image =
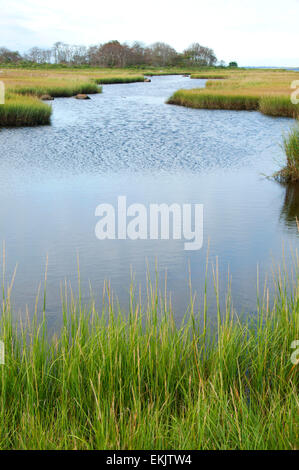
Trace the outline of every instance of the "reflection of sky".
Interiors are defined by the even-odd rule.
[[[60,309],[59,285],[66,277],[76,287],[76,254],[79,253],[82,284],[87,297],[89,279],[97,293],[101,291],[104,279],[109,279],[122,304],[126,306],[131,266],[136,275],[136,280],[144,285],[147,259],[152,272],[157,257],[160,271],[168,270],[168,286],[171,291],[177,318],[181,316],[187,301],[188,262],[190,263],[194,287],[201,291],[208,245],[210,242],[210,261],[219,256],[220,285],[225,289],[228,267],[232,276],[233,299],[238,310],[255,310],[256,272],[259,263],[261,276],[270,271],[273,255],[276,261],[281,260],[282,246],[291,243],[295,248],[298,238],[294,223],[285,224],[285,218],[281,215],[286,193],[285,188],[261,176],[261,172],[271,174],[277,166],[273,158],[282,158],[282,149],[278,146],[282,130],[290,128],[291,120],[266,118],[258,113],[201,111],[165,105],[162,100],[149,102],[149,94],[158,95],[166,90],[190,79],[172,78],[154,78],[150,89],[146,84],[116,85],[104,87],[104,93],[83,104],[71,99],[54,100],[54,126],[32,129],[2,130],[0,134],[1,157],[0,168],[0,239],[6,242],[8,274],[12,272],[14,265],[19,263],[13,298],[16,306],[23,309],[26,302],[33,306],[38,285],[43,277],[46,254],[49,255],[48,290],[48,314],[54,318]],[[151,203],[204,203],[204,248],[197,252],[186,252],[183,248],[184,241],[98,241],[94,233],[96,221],[95,209],[99,203],[116,204],[118,195],[126,195],[128,205],[135,202],[147,205]],[[213,286],[209,284],[211,316],[215,313],[215,303],[212,296]],[[145,116],[153,117],[149,129],[145,131],[147,123]],[[134,95],[138,96],[139,107],[134,105]],[[110,127],[102,124],[105,119],[110,121]],[[147,96],[142,99],[142,90],[147,90]],[[96,122],[93,115],[101,111]],[[107,136],[104,129],[110,130],[114,131]],[[175,131],[169,137],[169,127]],[[134,146],[134,134],[138,143]]]

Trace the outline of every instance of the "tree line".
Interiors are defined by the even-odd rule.
[[[33,47],[27,52],[23,54],[17,51],[11,51],[4,47],[0,47],[0,63],[5,64],[23,63],[42,64],[56,64],[72,66],[83,66],[110,67],[149,66],[216,66],[214,65],[226,66],[223,61],[218,61],[213,49],[203,46],[198,43],[193,43],[186,49],[182,53],[178,53],[174,48],[167,44],[162,42],[157,42],[147,47],[143,43],[135,42],[130,45],[114,40],[103,44],[86,47],[82,45],[72,45],[61,42],[56,42],[51,48],[45,49],[46,48]]]

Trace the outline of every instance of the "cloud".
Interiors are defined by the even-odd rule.
[[[148,44],[158,40],[169,43],[179,51],[196,41],[213,48],[219,59],[236,60],[242,65],[299,65],[299,55],[296,47],[299,11],[299,0],[262,0],[241,1],[237,0],[179,0],[154,0],[148,1],[131,0],[106,3],[95,0],[87,0],[83,3],[78,0],[23,0],[0,0],[0,45],[23,51],[35,45],[48,47],[58,40],[76,44],[95,44],[113,39],[124,41],[140,40]]]

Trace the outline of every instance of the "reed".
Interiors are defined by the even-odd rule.
[[[118,84],[127,83],[144,82],[145,79],[143,75],[141,76],[116,76],[96,78],[94,79],[97,84]]]
[[[298,255],[294,263],[293,276],[276,269],[274,284],[276,294],[273,307],[269,306],[267,289],[264,296],[258,297],[256,315],[246,321],[241,321],[233,310],[229,293],[225,311],[221,312],[218,302],[216,329],[210,329],[208,325],[208,311],[194,312],[194,294],[190,293],[190,306],[181,326],[175,324],[171,303],[166,294],[160,294],[156,283],[148,282],[148,297],[145,303],[135,298],[133,286],[130,292],[130,310],[126,313],[119,310],[110,290],[106,284],[101,310],[97,311],[92,296],[89,305],[85,305],[65,289],[62,293],[62,326],[60,332],[51,337],[47,329],[44,300],[40,318],[36,313],[30,321],[27,316],[14,323],[11,305],[11,283],[3,294],[0,338],[5,344],[5,364],[0,366],[0,449],[221,449],[294,449],[298,447],[298,376],[296,367],[291,363],[291,343],[298,338],[299,314]],[[216,296],[219,301],[217,273],[215,279]]]
[[[265,96],[260,99],[259,106],[259,110],[264,114],[277,117],[284,117],[295,118],[299,117],[299,105],[293,104],[291,101],[290,97],[278,96]]]
[[[20,86],[16,86],[12,89],[16,94],[36,96],[39,97],[43,95],[49,95],[53,97],[70,97],[79,94],[94,94],[99,93],[102,91],[101,87],[98,87],[96,83],[88,82],[67,82],[63,85],[49,84],[45,84],[44,86],[38,85]]]
[[[284,183],[293,183],[299,181],[299,127],[298,125],[290,131],[288,135],[284,137],[283,142],[283,146],[286,156],[286,166],[278,172],[274,174],[274,178]]]
[[[0,105],[0,127],[33,126],[50,124],[50,121],[52,110],[51,106],[41,102],[39,99],[27,96],[23,97],[12,94],[7,94],[5,104]]]
[[[190,78],[193,79],[208,79],[206,80],[213,79],[227,79],[228,77],[228,75],[222,75],[215,73],[216,74],[210,73],[208,74],[191,74]]]
[[[200,108],[212,109],[245,110],[258,110],[264,114],[272,116],[297,118],[299,115],[299,105],[292,104],[291,99],[291,84],[298,79],[298,72],[277,70],[253,70],[237,69],[235,70],[225,71],[219,75],[215,72],[206,74],[202,73],[196,73],[192,74],[192,78],[214,78],[206,82],[206,89],[180,90],[169,99],[167,103]]]
[[[256,96],[228,95],[222,94],[215,94],[204,91],[201,89],[195,89],[193,90],[180,90],[174,93],[171,98],[166,102],[169,104],[175,104],[194,108],[203,109],[235,110],[257,110],[259,105],[259,98]]]
[[[21,76],[14,71],[8,74],[9,79],[4,75],[4,80],[7,90],[5,98],[5,104],[0,106],[0,127],[11,126],[11,127],[24,126],[35,126],[39,125],[50,124],[50,117],[52,112],[52,108],[38,99],[43,95],[49,95],[53,97],[70,97],[79,94],[90,94],[99,93],[103,90],[96,83],[90,80],[73,80],[59,77],[45,77],[29,75],[24,72],[24,76]]]

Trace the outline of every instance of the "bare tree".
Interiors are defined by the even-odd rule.
[[[76,64],[77,65],[84,65],[88,63],[88,51],[86,46],[79,45],[76,45],[72,46],[72,60],[71,58],[72,63]]]
[[[52,49],[53,53],[54,61],[57,64],[66,64],[71,63],[72,55],[72,46],[69,45],[60,41],[54,44]]]
[[[177,52],[170,46],[169,45],[162,42],[157,42],[153,44],[152,44],[149,49],[151,56],[151,61],[153,65],[161,66],[165,66],[172,65],[177,56]]]

